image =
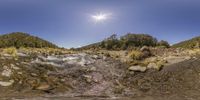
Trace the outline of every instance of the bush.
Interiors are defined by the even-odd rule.
[[[111,56],[109,53],[104,53],[104,56],[108,57],[112,57]]]
[[[158,45],[156,46],[163,47],[169,48],[170,46],[168,42],[163,40],[162,40],[156,44]]]

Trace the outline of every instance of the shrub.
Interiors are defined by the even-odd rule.
[[[109,53],[104,53],[104,56],[108,57],[112,57],[111,56]]]
[[[170,46],[168,42],[163,40],[159,41],[157,44],[157,46],[162,47],[164,47],[169,48]]]

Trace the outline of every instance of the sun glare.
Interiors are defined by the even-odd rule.
[[[108,19],[109,15],[109,14],[102,13],[98,13],[100,14],[92,15],[92,20],[93,18],[96,22],[100,22],[105,20]]]

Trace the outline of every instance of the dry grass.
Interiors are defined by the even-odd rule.
[[[140,60],[144,59],[144,57],[143,59],[144,55],[141,51],[133,50],[130,52],[129,51],[128,57],[133,60]]]
[[[3,49],[3,53],[8,54],[14,57],[17,57],[17,49],[15,47],[11,47],[9,48],[5,48]]]

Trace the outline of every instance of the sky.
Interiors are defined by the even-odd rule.
[[[36,36],[40,37],[56,44],[61,47],[65,47],[67,48],[83,46],[92,43],[100,41],[113,34],[117,34],[119,37],[129,32],[134,33],[142,33],[149,34],[155,37],[159,40],[167,40],[171,44],[186,40],[196,36],[200,36],[200,0],[0,0],[0,34],[15,32],[25,32],[30,34]]]

